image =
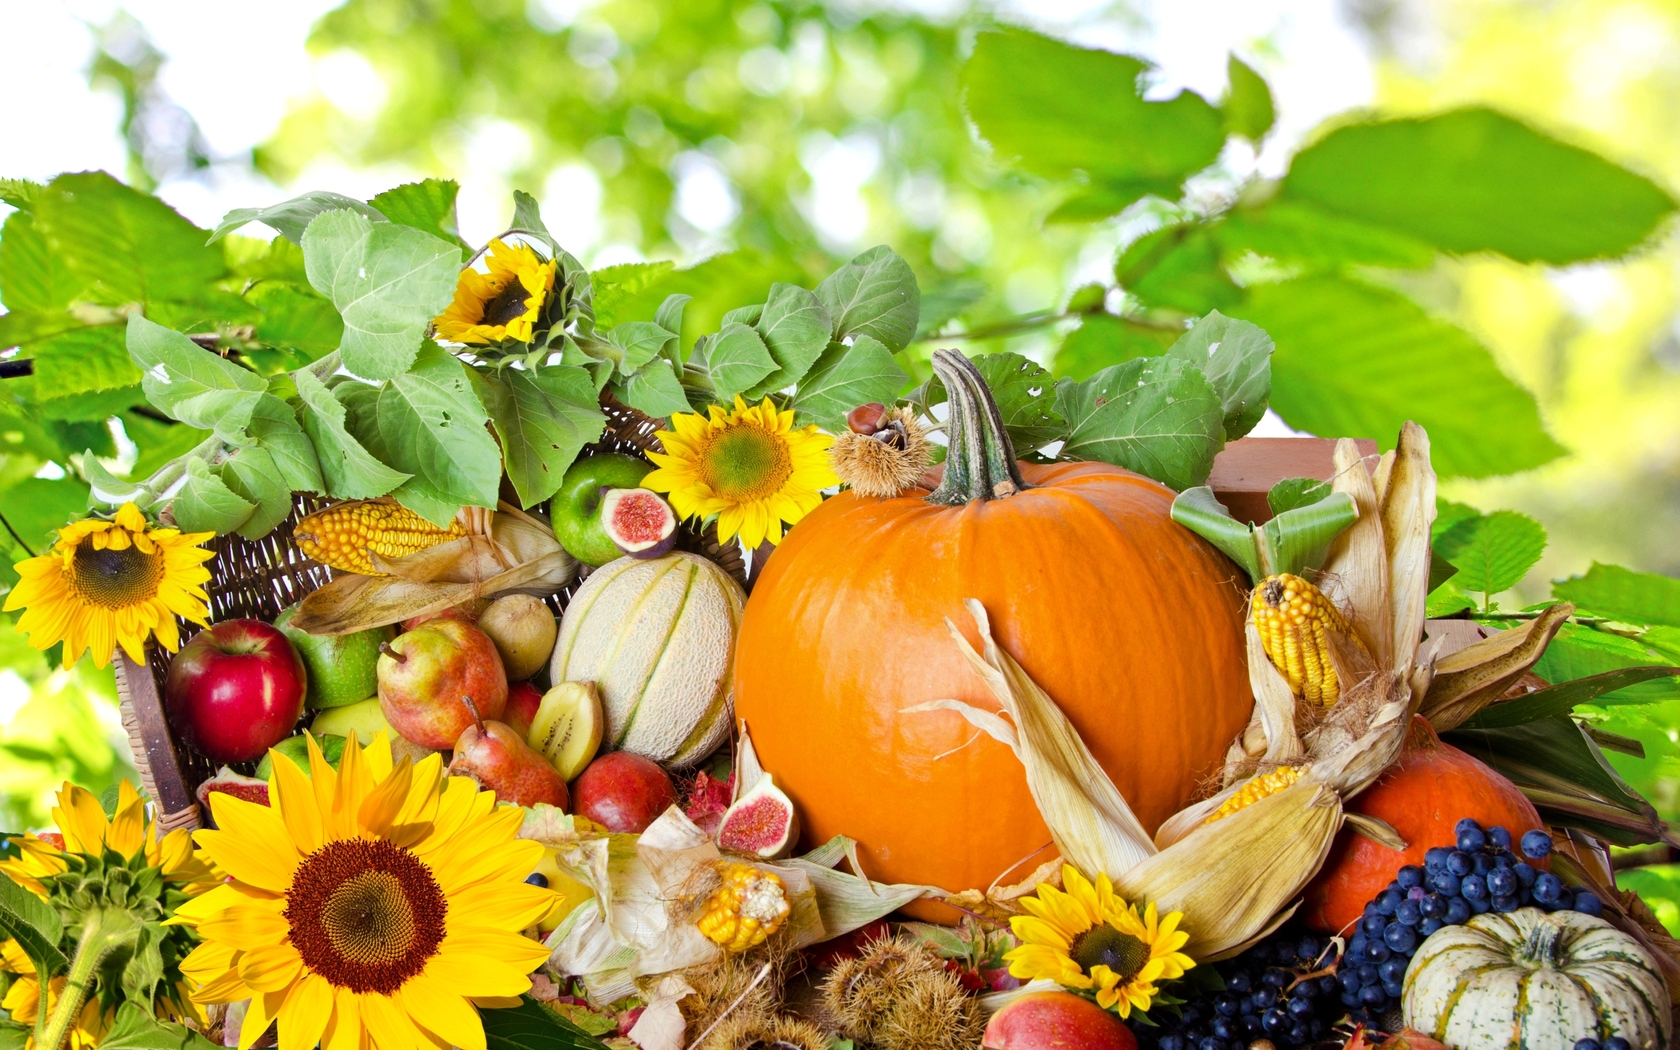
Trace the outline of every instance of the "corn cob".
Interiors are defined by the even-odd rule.
[[[452,520],[447,528],[440,528],[387,496],[378,499],[340,502],[310,514],[299,521],[294,531],[296,545],[305,555],[335,569],[372,576],[385,576],[371,562],[370,551],[387,558],[397,558],[465,536],[467,531],[459,519]]]
[[[1240,789],[1224,801],[1203,823],[1211,823],[1238,811],[1294,784],[1301,776],[1302,766],[1282,766],[1268,773],[1253,777]]]
[[[721,861],[717,868],[724,882],[705,903],[697,925],[704,935],[731,953],[743,952],[761,943],[779,929],[791,909],[782,880],[775,874],[745,862]]]
[[[1252,618],[1266,654],[1282,673],[1295,694],[1316,705],[1329,708],[1339,698],[1340,684],[1328,647],[1326,628],[1347,634],[1349,625],[1331,601],[1311,582],[1289,573],[1266,577],[1252,593]]]

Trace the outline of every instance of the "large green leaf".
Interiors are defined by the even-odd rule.
[[[624,263],[592,271],[593,301],[597,323],[601,328],[610,328],[624,321],[635,319],[638,315],[633,311],[639,296],[675,270],[675,264],[668,261],[641,263]]]
[[[1491,595],[1504,591],[1515,585],[1542,556],[1547,542],[1546,530],[1538,521],[1514,511],[1505,510],[1462,520],[1434,540],[1432,548],[1458,568],[1453,582],[1459,589]]]
[[[263,208],[243,208],[229,211],[210,236],[210,242],[214,243],[235,230],[253,221],[267,225],[291,242],[301,245],[306,229],[316,217],[329,211],[346,210],[361,214],[371,220],[380,221],[384,219],[377,209],[359,200],[329,191],[312,191],[286,201]]]
[[[864,251],[824,279],[816,289],[816,296],[826,310],[833,325],[832,339],[839,341],[855,334],[869,335],[896,353],[907,345],[916,332],[920,310],[920,292],[915,276],[908,264],[889,247],[880,245]],[[809,312],[806,304],[801,311]]]
[[[1256,143],[1260,142],[1275,123],[1275,110],[1269,87],[1258,73],[1232,53],[1227,62],[1229,91],[1222,105],[1226,128],[1230,133],[1247,138]]]
[[[1172,357],[1140,358],[1102,370],[1082,383],[1064,380],[1057,387],[1056,407],[1071,428],[1060,454],[1067,459],[1099,460],[1119,465],[1180,490],[1200,484],[1206,478],[1215,455],[1223,447],[1223,409],[1217,393],[1199,370]]]
[[[36,202],[34,217],[52,252],[74,276],[91,287],[98,301],[116,304],[136,302],[151,305],[164,301],[190,301],[206,296],[210,284],[227,272],[221,251],[203,245],[204,233],[157,198],[138,192],[99,171],[58,176]]]
[[[1594,629],[1590,626],[1567,623],[1559,631],[1533,668],[1535,674],[1552,683],[1568,682],[1619,669],[1655,665],[1680,665],[1680,640],[1671,645],[1664,645],[1663,632],[1674,628],[1655,628],[1636,639]],[[1658,679],[1625,688],[1612,698],[1601,699],[1599,703],[1656,703],[1680,698],[1680,683]]]
[[[727,402],[737,394],[745,391],[778,370],[778,366],[757,330],[737,321],[726,322],[721,330],[705,342],[705,361],[713,386],[720,400]]]
[[[1174,342],[1175,332],[1144,325],[1105,313],[1094,313],[1083,316],[1078,326],[1066,336],[1052,363],[1055,375],[1081,381],[1111,365],[1138,357],[1160,355]]]
[[[488,1050],[606,1050],[605,1045],[585,1031],[528,997],[522,997],[518,1007],[482,1010],[481,1015]]]
[[[304,428],[316,451],[327,494],[340,499],[373,498],[391,491],[410,478],[409,474],[394,469],[375,458],[347,429],[345,405],[307,368],[293,374],[304,407],[302,419]]]
[[[246,430],[257,445],[271,456],[280,479],[289,491],[324,493],[325,489],[315,445],[304,430],[292,405],[271,393],[259,399]]]
[[[1676,206],[1672,197],[1652,182],[1588,151],[1560,142],[1513,118],[1490,109],[1471,107],[1425,117],[1395,118],[1351,125],[1335,130],[1297,155],[1280,191],[1283,198],[1311,202],[1331,212],[1382,225],[1451,252],[1497,251],[1521,261],[1560,263],[1621,255],[1646,239]]]
[[[878,341],[866,335],[859,335],[851,346],[833,342],[799,384],[792,404],[797,424],[815,423],[832,431],[845,428],[845,416],[853,407],[874,402],[891,404],[909,381],[909,376],[895,361],[891,352]]]
[[[244,441],[244,429],[267,385],[257,374],[193,343],[188,337],[152,322],[137,313],[130,316],[127,332],[128,353],[143,373],[142,386],[149,401],[161,411],[190,426],[212,430],[227,441]]]
[[[373,380],[388,379],[405,371],[415,359],[428,324],[451,302],[460,266],[462,253],[457,246],[407,226],[370,220],[364,215],[347,209],[322,213],[305,230],[302,241],[310,284],[333,302],[344,320],[344,336],[339,348],[345,367],[355,374]]]
[[[582,368],[551,364],[534,372],[507,368],[492,376],[472,372],[478,392],[501,441],[506,470],[523,507],[532,507],[553,495],[583,446],[599,438],[605,422],[592,380]]]
[[[419,229],[461,247],[468,247],[457,231],[456,200],[460,186],[453,180],[427,179],[403,185],[382,192],[367,202],[390,222]]]
[[[33,357],[37,396],[44,402],[57,397],[122,388],[141,382],[141,374],[131,361],[125,346],[122,326],[101,325],[74,329],[34,343],[29,350]]]
[[[89,487],[72,475],[57,479],[26,478],[0,492],[0,514],[4,515],[6,525],[36,553],[41,553],[53,540],[55,530],[68,524],[71,520],[85,517],[88,504]]]
[[[255,326],[256,338],[266,345],[295,348],[314,358],[335,350],[343,339],[343,322],[333,304],[320,296],[283,282],[258,282],[247,294],[247,300],[261,309],[262,316]]]
[[[1248,434],[1264,415],[1271,390],[1270,359],[1274,348],[1272,339],[1266,332],[1249,322],[1232,319],[1213,311],[1199,321],[1166,351],[1202,371],[1220,397],[1224,411],[1225,440],[1234,440]]]
[[[1556,715],[1567,715],[1578,705],[1589,703],[1615,703],[1617,698],[1606,698],[1620,689],[1657,679],[1680,676],[1680,666],[1652,666],[1619,669],[1555,685],[1485,707],[1462,724],[1465,729],[1498,728],[1524,724]]]
[[[382,462],[412,476],[394,491],[397,500],[441,526],[446,525],[462,505],[495,507],[501,472],[501,453],[485,425],[489,417],[474,391],[464,364],[430,341],[418,353],[410,370],[387,381],[373,395],[346,402],[351,433]],[[335,395],[359,384],[346,384],[334,391]]]
[[[49,248],[46,238],[30,212],[18,211],[7,217],[0,229],[0,301],[11,311],[35,311],[56,313],[68,306],[86,282],[68,269],[63,258]],[[0,341],[15,346],[15,336]]]
[[[1227,214],[1213,229],[1213,236],[1228,257],[1236,257],[1245,251],[1312,270],[1338,270],[1352,263],[1406,269],[1430,267],[1437,254],[1433,246],[1391,229],[1328,212],[1304,201],[1274,200],[1261,208],[1239,208]]]
[[[778,367],[755,384],[748,396],[749,401],[795,384],[808,372],[827,347],[834,321],[817,294],[796,285],[777,283],[771,286],[770,294],[754,326]],[[871,308],[859,301],[851,316],[843,319],[852,325],[851,331],[867,334],[899,323],[899,318],[889,318],[885,312],[872,318],[866,315]],[[907,273],[908,267],[895,254],[885,264],[874,267],[874,274],[889,274],[897,272],[894,262]],[[879,277],[865,277],[879,284]],[[913,274],[909,285],[914,288]]]
[[[57,912],[34,894],[17,883],[8,875],[0,873],[0,933],[17,941],[24,954],[36,964],[38,973],[57,975],[68,964],[57,946],[63,933],[62,920]]]
[[[1403,422],[1414,419],[1430,433],[1433,468],[1444,476],[1482,477],[1525,470],[1552,460],[1566,451],[1544,431],[1533,396],[1505,377],[1486,349],[1463,330],[1431,318],[1415,303],[1397,293],[1335,276],[1317,276],[1252,287],[1237,314],[1265,329],[1274,340],[1271,407],[1293,428],[1320,435],[1374,438],[1382,448],[1392,448]]]
[[[1140,59],[1105,51],[1085,49],[1024,30],[1008,29],[980,34],[962,76],[967,109],[982,137],[991,145],[999,159],[1040,175],[1062,179],[1082,172],[1099,189],[1115,188],[1092,213],[1112,214],[1147,192],[1174,198],[1183,179],[1215,162],[1225,139],[1223,114],[1197,95],[1185,91],[1166,101],[1144,101],[1139,78],[1150,68]]]
[[[174,518],[181,529],[187,532],[209,531],[220,535],[234,531],[251,518],[256,509],[256,504],[235,492],[197,456],[186,460],[186,474],[183,486],[175,495],[172,506]]]
[[[1553,595],[1572,602],[1582,609],[1635,624],[1680,626],[1680,579],[1656,574],[1636,572],[1622,567],[1594,562],[1587,575],[1554,582]]]
[[[1125,289],[1153,306],[1174,308],[1192,314],[1203,314],[1233,305],[1241,300],[1242,292],[1224,269],[1219,247],[1208,228],[1200,225],[1187,224],[1170,228],[1136,242],[1123,253],[1116,266],[1117,280]]]
[[[269,452],[257,445],[236,449],[214,472],[228,489],[255,508],[238,528],[239,534],[249,539],[257,539],[265,536],[286,517],[292,508],[292,491]]]

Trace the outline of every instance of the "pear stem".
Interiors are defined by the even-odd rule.
[[[406,655],[402,652],[397,650],[388,642],[381,642],[379,646],[379,651],[386,656],[401,664],[406,662]]]
[[[475,724],[481,734],[484,732],[484,726],[478,708],[470,696],[463,696],[462,701],[469,711],[473,718]]]

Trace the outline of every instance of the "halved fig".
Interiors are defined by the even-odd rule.
[[[213,824],[213,815],[209,800],[213,793],[224,793],[236,798],[266,806],[271,805],[267,781],[240,774],[224,764],[214,776],[199,785],[195,793],[202,811],[202,818],[209,824]]]
[[[646,488],[608,489],[602,500],[600,511],[602,523],[608,536],[618,548],[631,557],[642,559],[658,557],[668,552],[675,543],[677,519],[670,506],[657,494]]]
[[[766,772],[762,774],[754,785],[727,809],[717,832],[717,841],[720,848],[727,851],[767,859],[779,858],[790,852],[798,837],[798,821],[792,803],[782,791],[774,785],[772,775]]]

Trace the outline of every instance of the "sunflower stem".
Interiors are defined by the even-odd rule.
[[[987,500],[1007,497],[1028,488],[1017,463],[1012,444],[998,408],[979,371],[966,357],[954,350],[939,350],[933,354],[932,367],[945,387],[948,398],[947,430],[948,448],[943,479],[939,487],[927,497],[927,502],[949,506],[962,506],[974,500]]]
[[[67,973],[66,982],[49,1020],[46,1007],[51,980],[43,975],[35,1032],[35,1050],[60,1050],[75,1019],[79,1015],[100,964],[113,949],[133,938],[140,928],[138,920],[128,912],[120,909],[99,908],[87,913],[78,944]]]

